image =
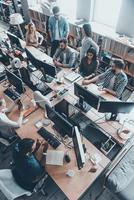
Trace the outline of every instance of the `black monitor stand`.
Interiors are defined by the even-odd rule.
[[[87,113],[92,107],[83,100],[85,99],[81,96],[80,96],[78,101],[79,102],[74,105],[85,113]]]
[[[42,67],[41,71],[43,75],[44,76],[40,79],[43,81],[47,83],[51,83],[53,81],[53,77],[50,76],[45,73],[43,68]]]

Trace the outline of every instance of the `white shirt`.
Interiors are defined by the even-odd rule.
[[[0,132],[3,136],[8,137],[12,136],[12,128],[19,128],[21,126],[22,122],[22,117],[19,118],[18,122],[13,121],[8,118],[4,112],[0,112]]]
[[[59,29],[58,24],[58,20],[56,20],[56,27],[55,36],[55,40],[60,40]]]
[[[113,76],[110,81],[109,87],[108,88],[112,90],[114,86],[116,76]]]

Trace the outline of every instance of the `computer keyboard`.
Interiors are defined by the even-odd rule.
[[[4,94],[8,96],[8,97],[14,101],[15,100],[19,98],[20,97],[19,94],[15,93],[16,92],[11,89],[12,88],[7,88],[4,92]]]
[[[77,126],[82,130],[84,130],[85,129],[87,125],[91,123],[91,120],[83,114],[80,112],[78,112],[78,113],[74,115],[69,119],[70,123],[71,123],[76,126]]]
[[[39,90],[40,91],[42,95],[46,95],[50,93],[51,91],[52,93],[52,90],[49,86],[44,83],[45,84],[40,84],[36,85],[36,90]]]
[[[50,87],[46,86],[42,89],[44,90],[40,92],[44,95],[50,94],[48,93],[52,92],[52,89]]]
[[[44,128],[43,127],[38,130],[38,134],[42,136],[55,150],[61,143],[55,136]]]

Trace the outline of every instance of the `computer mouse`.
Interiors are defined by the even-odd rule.
[[[69,163],[71,160],[70,156],[67,154],[65,154],[64,158],[67,163]]]

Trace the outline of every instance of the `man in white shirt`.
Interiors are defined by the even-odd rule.
[[[18,121],[13,121],[8,118],[6,114],[7,113],[11,112],[15,105],[15,104],[13,105],[9,108],[6,107],[6,103],[4,99],[2,98],[0,98],[0,136],[4,138],[5,139],[9,139],[9,138],[14,136],[15,135],[14,128],[18,128],[22,125],[23,117],[23,112],[20,112],[20,115]]]
[[[53,57],[54,53],[55,55],[56,50],[59,46],[59,41],[63,39],[68,37],[69,29],[69,25],[66,19],[62,16],[61,16],[59,7],[58,6],[54,6],[56,7],[53,7],[52,12],[53,10],[53,14],[54,15],[50,16],[48,24],[50,38],[51,40],[51,57]]]

